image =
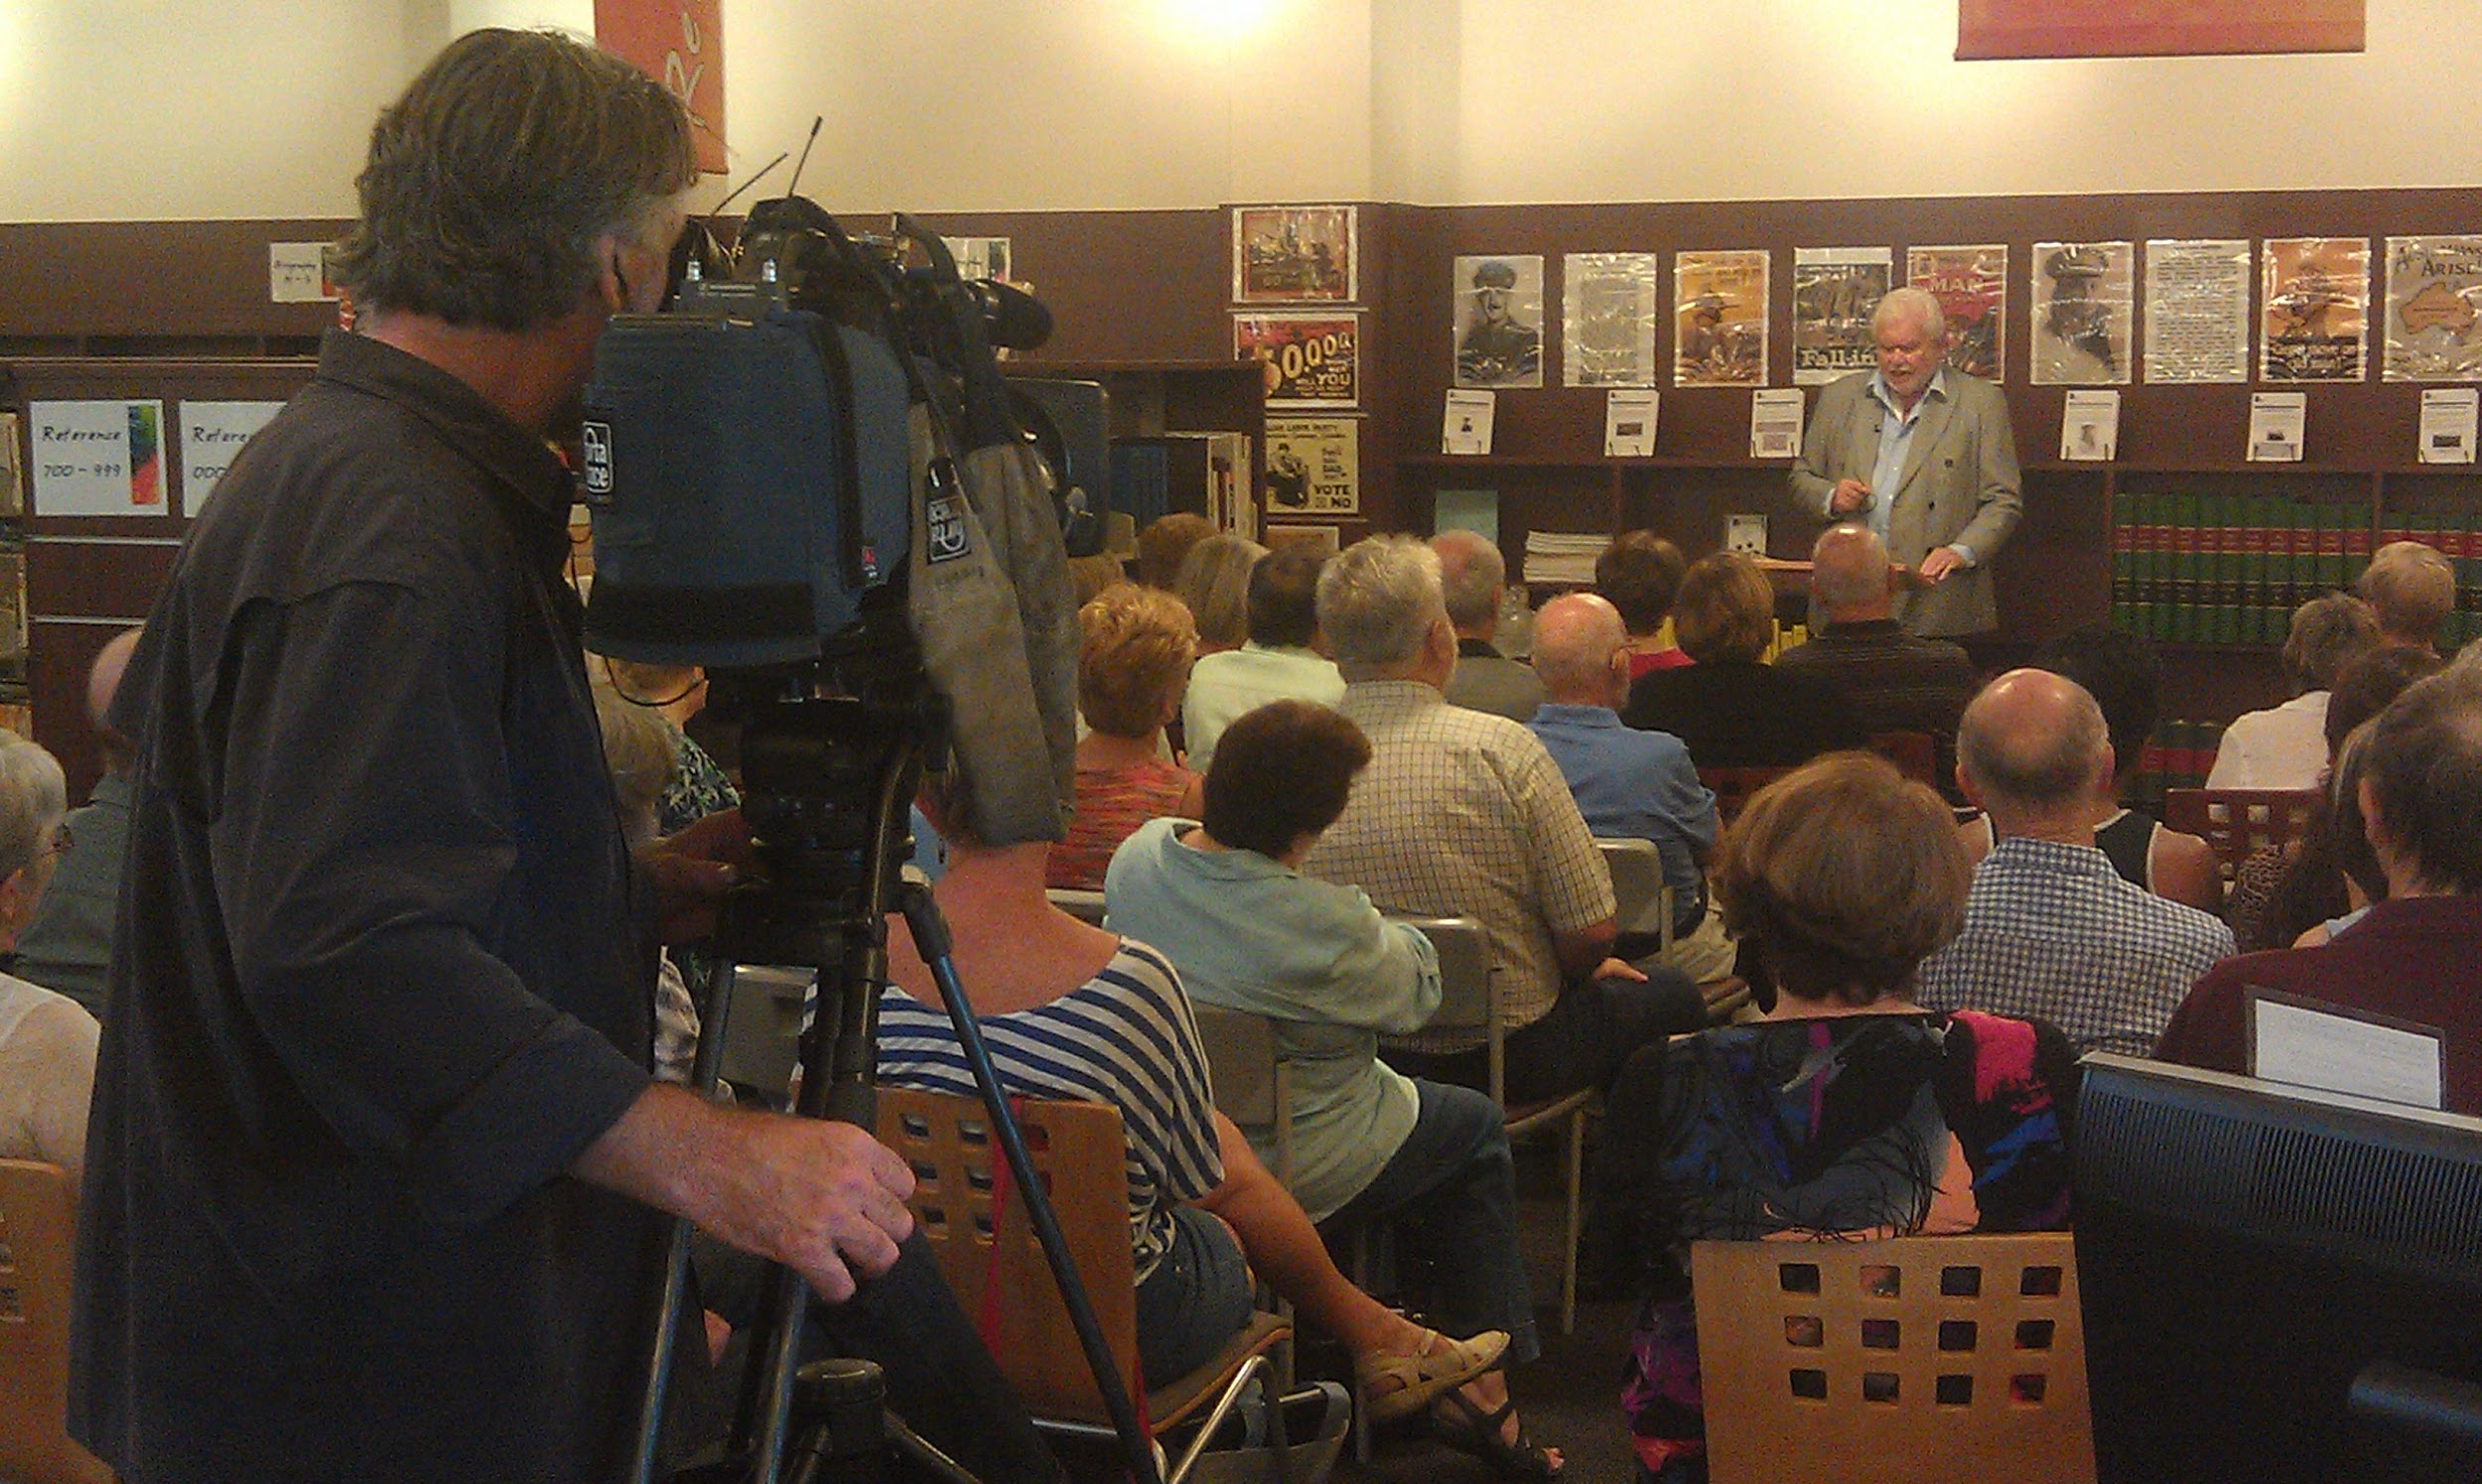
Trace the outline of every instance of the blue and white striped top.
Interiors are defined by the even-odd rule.
[[[1002,1085],[1013,1096],[1109,1104],[1122,1115],[1133,1253],[1139,1282],[1149,1277],[1171,1241],[1173,1205],[1203,1197],[1224,1179],[1213,1122],[1211,1084],[1191,1006],[1172,965],[1152,948],[1127,939],[1097,977],[1057,1000],[1030,1009],[979,1019]],[[877,1073],[888,1084],[970,1097],[978,1091],[943,1006],[925,1006],[892,985],[882,996]]]

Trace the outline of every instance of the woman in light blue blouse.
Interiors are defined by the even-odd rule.
[[[1315,1220],[1399,1220],[1404,1239],[1428,1260],[1439,1282],[1440,1318],[1450,1333],[1496,1328],[1510,1333],[1509,1357],[1527,1361],[1539,1353],[1532,1302],[1518,1249],[1511,1156],[1499,1109],[1479,1091],[1405,1077],[1377,1059],[1377,1036],[1419,1029],[1439,1008],[1442,992],[1435,950],[1415,927],[1385,921],[1360,888],[1304,877],[1297,867],[1341,811],[1371,746],[1351,721],[1317,704],[1287,699],[1249,712],[1222,734],[1204,789],[1204,823],[1165,819],[1146,824],[1116,854],[1105,878],[1108,923],[1169,957],[1194,1001],[1270,1017],[1291,1077],[1290,1188]],[[1551,1477],[1559,1456],[1525,1442],[1503,1393],[1486,1397],[1449,1393],[1436,1420],[1440,1436],[1515,1476]],[[1276,1154],[1271,1127],[1242,1130],[1264,1159]]]

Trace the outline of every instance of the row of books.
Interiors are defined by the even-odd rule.
[[[2139,770],[2132,785],[2130,802],[2160,819],[2165,791],[2173,788],[2202,788],[2215,760],[2224,730],[2223,723],[2172,718],[2159,720],[2153,734],[2141,751]]]

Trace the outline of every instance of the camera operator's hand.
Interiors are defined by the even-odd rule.
[[[671,944],[697,941],[713,933],[718,908],[725,893],[755,858],[751,834],[739,808],[704,817],[671,836],[651,842],[635,851],[634,861],[654,885],[662,941]]]
[[[792,1268],[828,1302],[841,1302],[855,1291],[856,1276],[875,1277],[891,1269],[914,1222],[903,1203],[915,1181],[902,1160],[855,1125],[723,1108],[676,1087],[653,1085],[579,1158],[574,1174],[684,1217],[726,1244]]]

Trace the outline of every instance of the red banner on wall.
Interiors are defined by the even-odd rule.
[[[2367,0],[1960,0],[1957,60],[2218,55],[2364,51]]]
[[[721,0],[595,0],[596,39],[602,48],[636,65],[680,98],[689,109],[697,137],[698,161],[702,172],[727,173]]]

